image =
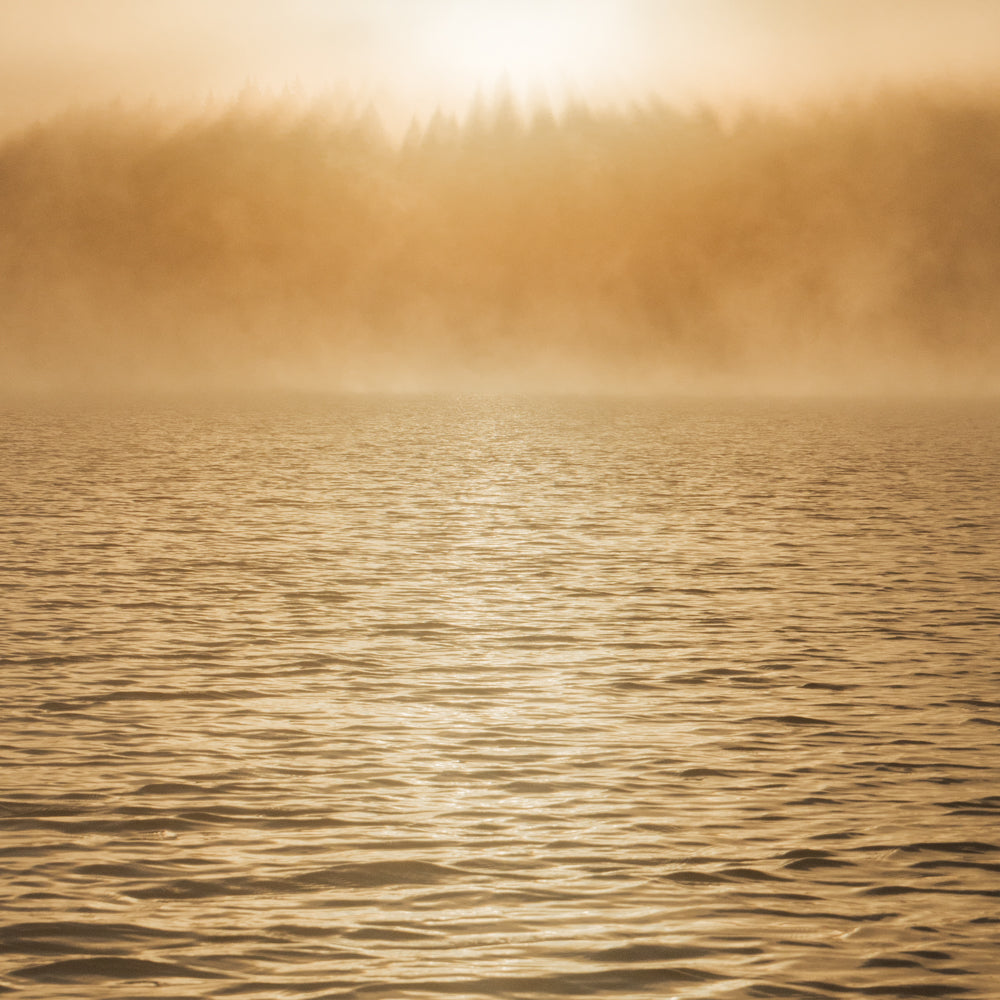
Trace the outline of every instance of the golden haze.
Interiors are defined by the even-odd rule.
[[[327,387],[536,386],[638,388],[928,389],[992,391],[998,381],[998,159],[1000,6],[976,2],[795,0],[447,0],[346,2],[34,0],[0,8],[0,133],[0,358],[5,386],[310,384]]]
[[[936,95],[898,94],[791,115],[749,114],[727,124],[708,111],[683,113],[661,103],[602,114],[582,105],[523,116],[508,98],[482,104],[463,122],[441,115],[397,145],[371,116],[245,100],[221,113],[181,122],[118,110],[69,115],[10,140],[0,150],[0,216],[7,220],[0,250],[4,369],[8,385],[286,384],[341,388],[531,387],[660,389],[682,387],[993,390],[1000,374],[998,269],[1000,265],[1000,95],[983,91]]]
[[[651,94],[686,107],[703,100],[732,107],[749,102],[783,104],[928,80],[964,83],[997,80],[1000,73],[1000,5],[978,0],[614,0],[141,0],[5,0],[0,10],[0,133],[79,105],[87,106],[117,99],[141,106],[148,101],[199,109],[209,98],[224,105],[249,83],[276,95],[288,88],[311,96],[331,92],[375,102],[392,127],[403,127],[414,113],[427,117],[436,107],[462,115],[477,92],[491,93],[503,77],[522,99],[545,95],[558,105],[568,97],[594,102],[644,100]]]

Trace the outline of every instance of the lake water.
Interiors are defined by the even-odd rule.
[[[567,399],[354,398],[8,407],[2,414],[0,833],[0,989],[20,998],[197,998],[401,1000],[564,997],[791,998],[1000,996],[1000,405],[983,403],[848,404]]]

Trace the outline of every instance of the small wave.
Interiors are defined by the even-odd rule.
[[[86,979],[130,981],[169,978],[206,979],[221,979],[226,978],[223,974],[179,964],[129,958],[103,956],[98,957],[71,959],[13,970],[13,975],[43,982],[59,982]]]
[[[722,875],[705,872],[689,871],[682,871],[668,874],[662,877],[670,881],[685,885],[718,885],[730,883],[732,880]]]
[[[778,723],[786,725],[799,726],[811,726],[834,727],[838,726],[839,724],[829,720],[797,715],[764,715],[751,717],[748,722],[757,722]]]

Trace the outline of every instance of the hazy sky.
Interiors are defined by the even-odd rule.
[[[362,100],[375,99],[404,115],[440,104],[463,108],[479,86],[489,92],[502,76],[523,96],[544,92],[558,100],[570,89],[590,98],[642,96],[654,90],[670,99],[788,99],[827,94],[832,89],[920,79],[967,79],[997,74],[1000,63],[1000,4],[994,0],[0,0],[0,128],[8,130],[72,106],[122,97],[133,102],[225,99],[252,82],[269,92],[290,85],[307,92],[347,90]]]

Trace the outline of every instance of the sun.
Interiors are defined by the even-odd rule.
[[[428,24],[424,40],[425,60],[456,94],[466,95],[501,85],[525,99],[547,96],[557,98],[572,93],[588,93],[611,85],[620,73],[627,54],[622,19],[616,13],[616,5],[598,0],[460,0],[447,6]]]

